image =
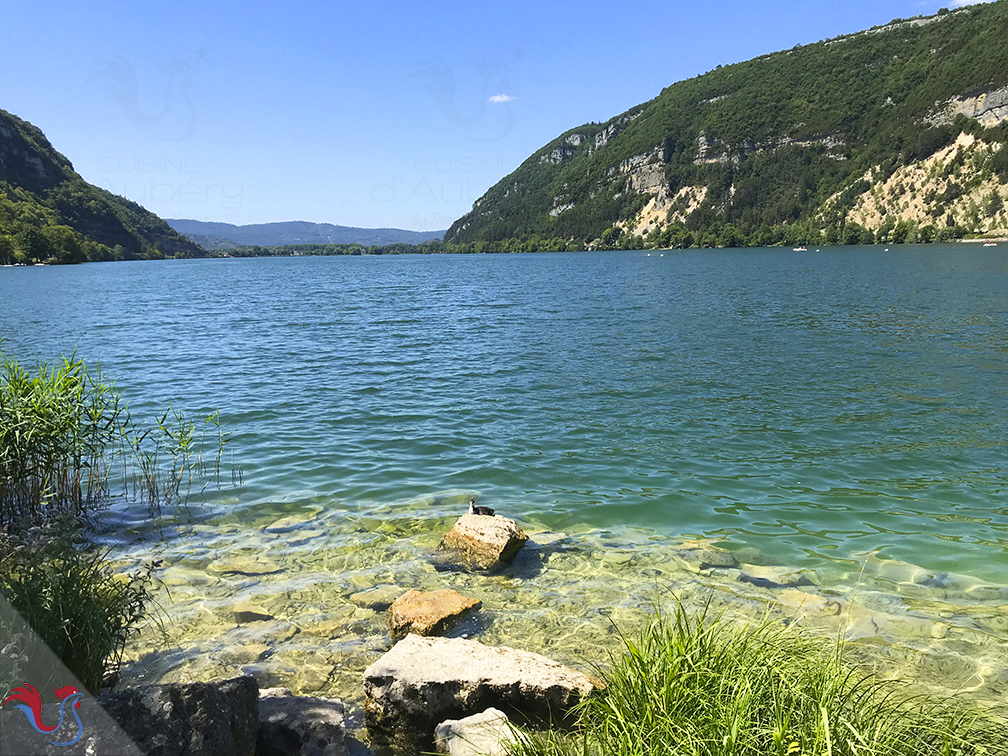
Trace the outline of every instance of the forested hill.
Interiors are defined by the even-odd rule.
[[[365,245],[419,244],[443,238],[444,230],[432,231],[415,231],[392,228],[360,228],[302,221],[293,221],[243,225],[185,219],[165,219],[171,227],[208,250],[226,250],[253,246],[276,247],[288,245],[319,245],[350,244]]]
[[[586,246],[695,246],[805,242],[923,241],[974,234],[1003,234],[1008,224],[1003,198],[1008,185],[1008,45],[1008,0],[1000,0],[887,25],[726,66],[666,88],[659,96],[601,124],[591,123],[567,131],[532,155],[518,169],[490,189],[446,234],[446,242],[478,247],[579,248]]]
[[[74,170],[69,160],[56,150],[37,127],[0,109],[0,264],[45,262],[70,263],[100,260],[150,259],[164,257],[204,256],[206,252],[190,240],[178,234],[157,216],[135,203],[87,183]]]

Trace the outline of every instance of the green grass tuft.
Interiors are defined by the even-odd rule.
[[[530,733],[520,736],[514,756],[634,756],[646,754],[680,754],[684,756],[776,755],[781,756],[993,756],[1008,753],[1008,731],[1004,722],[956,701],[939,701],[914,693],[906,684],[884,681],[847,665],[843,658],[844,642],[832,643],[770,618],[748,625],[728,622],[705,611],[692,616],[679,603],[671,617],[659,612],[638,638],[625,638],[625,651],[605,676],[605,689],[581,702],[577,710],[577,727],[573,733]]]

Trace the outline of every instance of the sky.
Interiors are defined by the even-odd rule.
[[[85,180],[133,200],[164,218],[185,218],[241,224],[302,220],[349,226],[441,230],[469,210],[476,199],[539,148],[570,128],[592,121],[602,122],[659,94],[663,87],[730,63],[966,3],[923,0],[731,0],[640,0],[621,7],[611,1],[488,0],[459,2],[256,2],[175,0],[167,2],[0,0],[0,107],[38,126]]]

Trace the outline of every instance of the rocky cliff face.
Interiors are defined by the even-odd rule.
[[[796,232],[834,241],[861,229],[880,242],[901,223],[922,230],[925,238],[945,233],[1004,233],[1008,223],[999,199],[1008,195],[1008,121],[1008,48],[1001,39],[1008,24],[1008,2],[1002,1],[896,22],[870,30],[728,66],[666,88],[658,97],[602,124],[588,124],[570,130],[542,148],[475,203],[472,211],[454,224],[444,239],[454,243],[491,242],[532,237],[565,240],[576,246],[604,246],[617,238],[651,246],[669,244],[669,234],[684,229],[694,238],[738,238],[780,244]]]

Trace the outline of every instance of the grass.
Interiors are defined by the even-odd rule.
[[[129,575],[115,574],[109,565],[108,552],[97,548],[87,537],[87,515],[108,499],[113,484],[121,483],[123,495],[146,500],[152,515],[161,518],[163,505],[185,505],[195,483],[205,487],[219,480],[222,451],[226,441],[216,413],[199,423],[170,408],[147,429],[135,424],[114,385],[98,369],[90,370],[75,354],[51,368],[43,363],[31,372],[0,351],[0,594],[27,622],[33,631],[86,687],[96,692],[108,678],[108,670],[117,669],[127,639],[137,630],[150,599],[149,586],[155,564]],[[5,657],[15,657],[18,649],[5,640],[16,635],[14,628],[0,627],[0,643]]]
[[[70,518],[60,518],[11,536],[0,534],[0,593],[62,664],[88,689],[95,692],[115,677],[127,641],[138,629],[150,602],[149,586],[154,563],[130,575],[115,574],[108,564],[108,554],[89,545],[79,523]],[[19,635],[16,627],[3,628],[4,654],[13,658],[20,656],[32,659],[35,673],[57,680],[62,676],[58,670],[39,670],[44,660],[29,652],[18,654],[19,646],[30,642]]]
[[[0,376],[0,526],[37,525],[60,514],[82,515],[108,499],[112,480],[118,478],[123,494],[145,499],[154,515],[161,516],[163,505],[185,505],[195,483],[203,489],[219,480],[222,454],[226,441],[217,412],[197,421],[170,407],[148,428],[135,423],[114,384],[103,376],[100,367],[91,370],[74,354],[52,367],[42,363],[32,373],[1,351],[2,369]]]
[[[646,754],[678,754],[684,756],[931,756],[998,756],[1008,753],[1008,729],[1003,721],[955,701],[940,701],[914,693],[908,685],[876,678],[845,663],[843,641],[833,643],[770,619],[746,625],[728,622],[705,611],[692,615],[678,603],[671,617],[659,613],[637,639],[624,638],[625,653],[613,662],[602,691],[582,701],[576,709],[577,725],[571,734],[553,731],[521,734],[513,756],[636,756]]]

